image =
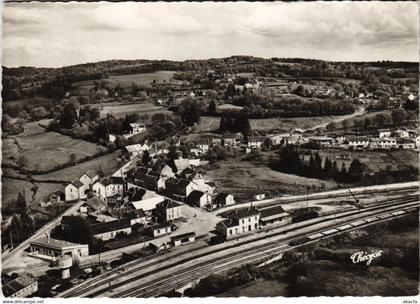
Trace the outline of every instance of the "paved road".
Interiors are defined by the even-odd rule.
[[[24,241],[16,247],[11,251],[2,254],[2,263],[4,263],[14,256],[26,249],[29,245],[30,241],[34,240],[44,235],[52,229],[58,225],[59,225],[62,217],[71,214],[80,208],[84,201],[80,201],[65,211],[58,217],[48,223],[42,227],[33,235],[31,237]]]

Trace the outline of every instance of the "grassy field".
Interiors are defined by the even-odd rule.
[[[202,116],[200,119],[199,125],[195,128],[195,131],[198,132],[209,132],[214,131],[219,129],[220,123],[220,117],[214,117]]]
[[[101,111],[101,117],[106,117],[108,113],[111,114],[117,118],[122,117],[128,114],[136,113],[140,115],[147,115],[151,116],[156,113],[164,113],[172,116],[172,112],[165,109],[164,107],[156,106],[150,103],[139,103],[137,104],[104,104],[96,105]]]
[[[2,104],[3,110],[7,113],[8,109],[11,107],[15,107],[17,106],[22,107],[26,105],[30,105],[32,107],[36,107],[41,106],[48,107],[52,105],[53,99],[46,98],[42,97],[35,97],[33,98],[27,98],[4,102]]]
[[[43,119],[43,120],[25,123],[23,126],[24,130],[24,132],[17,135],[17,137],[21,137],[39,134],[41,133],[45,133],[45,128],[42,126],[47,126],[52,119]]]
[[[289,131],[294,128],[308,129],[323,123],[332,121],[334,118],[334,116],[322,116],[318,117],[312,117],[290,118],[277,118],[255,119],[250,119],[251,128],[254,130],[263,130],[268,131],[274,129],[278,129],[285,132]]]
[[[75,153],[77,161],[78,160],[86,156],[93,155],[104,148],[95,144],[81,140],[74,139],[70,137],[54,132],[48,132],[44,133],[21,137],[15,137],[21,149],[19,153],[25,157],[27,161],[26,167],[30,170],[48,170],[58,165],[64,164],[69,162],[69,157],[70,153]],[[3,151],[5,159],[15,155],[11,155],[10,153],[13,149],[7,149]]]
[[[15,201],[17,197],[19,192],[24,193],[25,193],[25,197],[27,201],[31,201],[32,193],[31,189],[33,186],[30,182],[21,180],[7,178],[3,178],[1,179],[2,183],[2,196],[1,198],[2,204],[6,204],[11,200]]]
[[[114,152],[112,153],[97,157],[89,161],[78,164],[78,165],[55,171],[47,174],[39,175],[33,175],[33,178],[38,181],[49,180],[66,181],[70,181],[74,179],[79,177],[82,173],[91,169],[98,169],[98,167],[101,167],[105,174],[108,175],[114,173],[118,168],[118,160],[119,152]]]
[[[215,182],[218,191],[231,193],[240,198],[249,198],[254,194],[267,191],[278,191],[281,193],[304,193],[306,190],[306,185],[314,185],[318,187],[325,187],[325,189],[331,189],[336,187],[336,183],[329,181],[323,181],[316,179],[307,178],[275,171],[264,165],[256,165],[250,162],[236,159],[229,159],[231,160],[221,161],[214,165],[206,173],[206,177],[211,181]]]
[[[378,172],[385,169],[386,167],[390,165],[392,170],[405,169],[409,166],[418,166],[418,152],[411,150],[401,150],[376,152],[370,151],[357,151],[353,152],[340,150],[326,149],[318,151],[322,158],[328,156],[332,161],[336,160],[340,169],[343,162],[348,167],[353,158],[357,158],[368,167],[368,172]]]
[[[153,73],[144,73],[129,75],[124,75],[112,76],[105,80],[107,82],[112,86],[119,83],[123,87],[128,87],[132,85],[132,83],[143,86],[151,86],[151,84],[155,79],[157,83],[168,82],[172,81],[172,76],[176,73],[173,71],[158,71]]]

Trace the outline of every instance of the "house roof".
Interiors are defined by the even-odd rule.
[[[89,225],[89,229],[92,234],[92,235],[96,235],[108,232],[124,229],[131,227],[130,222],[128,219],[120,219],[122,220],[118,220],[100,223]]]
[[[184,179],[180,179],[177,185],[179,187],[186,188],[191,182],[190,180]]]
[[[128,218],[129,219],[143,218],[147,216],[146,215],[143,209],[138,209],[136,210],[130,210],[127,212],[126,212],[124,217]]]
[[[196,236],[196,233],[194,232],[189,232],[187,233],[186,233],[178,235],[171,237],[172,242],[173,241],[187,238],[191,237]]]
[[[85,172],[86,175],[92,179],[93,178],[99,174],[95,171],[97,170],[87,170],[89,171]]]
[[[128,197],[130,201],[140,201],[144,196],[146,192],[146,190],[141,188],[130,188],[128,191]]]
[[[262,142],[266,140],[266,137],[262,136],[252,136],[248,138],[248,142]]]
[[[114,184],[124,184],[124,180],[123,177],[119,176],[111,176],[110,179],[111,179],[111,183]]]
[[[147,173],[148,171],[148,169],[144,167],[138,167],[138,168],[134,170],[133,175],[134,178],[142,179]]]
[[[285,212],[283,208],[280,206],[276,206],[267,208],[261,209],[259,209],[259,210],[261,214],[261,219],[273,217],[274,216],[279,217],[283,217],[289,215],[289,214]]]
[[[91,198],[86,200],[86,205],[88,205],[88,206],[96,211],[100,210],[101,208],[105,207],[105,206],[101,199],[97,197],[93,197]]]
[[[226,199],[230,194],[228,193],[220,192],[222,193],[218,193],[215,199],[218,201],[225,201]]]
[[[250,207],[246,208],[236,209],[228,214],[228,216],[229,218],[240,219],[256,215],[260,214],[260,211],[254,207]]]
[[[168,209],[177,207],[182,206],[174,201],[170,200],[166,200],[162,202],[161,202],[155,207],[160,208]]]
[[[313,136],[309,138],[310,140],[319,141],[328,141],[326,140],[330,141],[334,139],[332,137],[322,136]]]
[[[69,184],[71,184],[77,188],[80,188],[84,186],[82,182],[79,181],[81,180],[74,180]]]
[[[205,193],[201,191],[195,190],[191,192],[188,197],[187,200],[191,202],[196,202],[200,200],[200,199]]]
[[[348,138],[347,136],[347,141],[369,141],[369,138],[365,136],[349,136]]]
[[[3,285],[2,288],[3,295],[6,297],[10,297],[11,296],[17,292],[29,286],[38,280],[31,274],[29,273],[25,273],[11,281]]]
[[[31,241],[30,240],[30,244],[56,249],[61,250],[68,248],[75,247],[84,246],[88,246],[82,244],[74,243],[66,241],[45,237],[41,237],[41,238]]]

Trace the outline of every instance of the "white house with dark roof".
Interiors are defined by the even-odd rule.
[[[100,180],[95,183],[92,187],[93,193],[97,196],[103,200],[116,194],[123,194],[124,182],[123,178],[114,176],[111,177],[111,178]]]
[[[65,199],[66,201],[70,201],[87,198],[86,197],[85,190],[83,183],[79,181],[81,180],[75,180],[71,182],[65,187]]]
[[[155,214],[156,218],[159,223],[163,223],[171,221],[178,219],[182,217],[182,207],[183,206],[178,203],[171,200],[166,200],[156,205]]]
[[[91,186],[98,180],[99,180],[99,176],[97,172],[93,170],[90,170],[86,172],[79,178],[79,181],[84,185],[85,189],[85,190],[90,189]]]
[[[195,206],[202,208],[206,206],[206,205],[210,205],[212,201],[212,196],[209,194],[201,191],[195,190],[191,192],[187,198],[186,202],[190,205]]]

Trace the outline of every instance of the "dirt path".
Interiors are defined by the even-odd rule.
[[[304,131],[317,130],[315,129],[321,128],[325,128],[330,122],[338,123],[343,121],[354,117],[361,116],[364,114],[365,114],[365,108],[361,107],[359,107],[354,113],[337,117],[331,118],[331,121],[324,122],[307,129],[304,129]]]

